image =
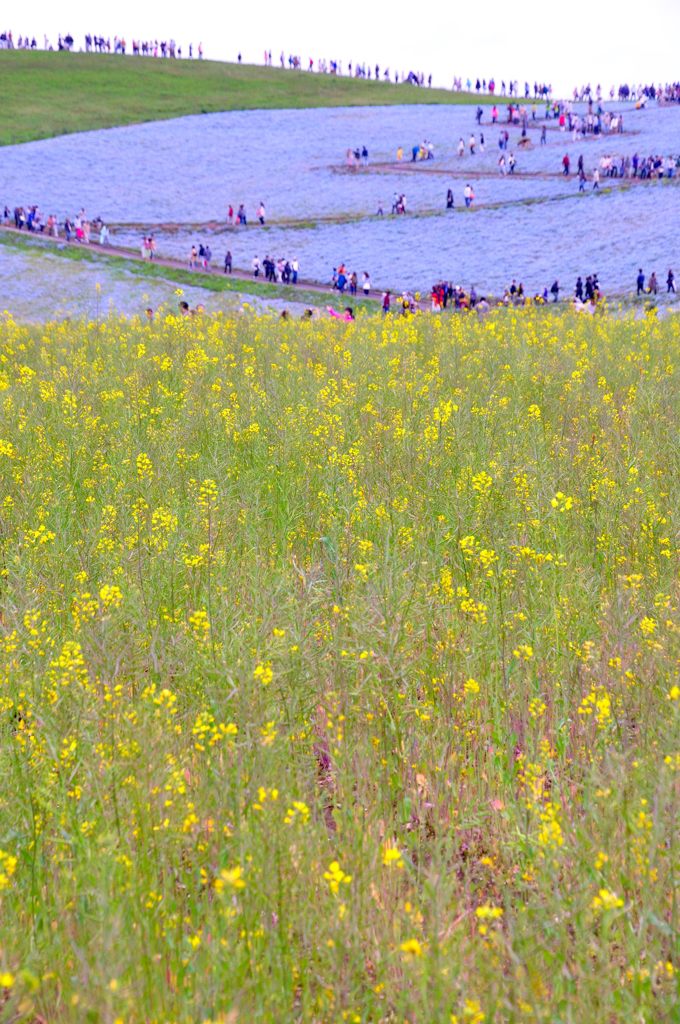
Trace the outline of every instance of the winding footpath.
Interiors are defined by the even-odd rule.
[[[86,244],[75,241],[68,242],[63,238],[16,228],[6,224],[0,224],[0,230],[28,245],[42,246],[48,249],[80,251],[86,259],[100,257],[127,261],[134,265],[149,268],[153,277],[153,267],[161,267],[181,272],[192,277],[191,284],[201,288],[201,281],[207,278],[216,278],[221,281],[236,280],[246,282],[248,286],[243,289],[244,293],[256,294],[266,297],[294,300],[299,292],[299,301],[305,302],[305,293],[311,293],[327,299],[340,294],[329,285],[300,277],[296,285],[276,282],[268,282],[249,271],[235,268],[228,274],[216,267],[194,270],[187,267],[186,261],[157,255],[151,260],[142,257],[139,250],[130,247],[102,245],[94,237]],[[346,290],[340,298],[354,303],[369,300],[376,302],[381,298],[382,291],[371,289],[367,296],[361,289],[357,295],[350,295]]]

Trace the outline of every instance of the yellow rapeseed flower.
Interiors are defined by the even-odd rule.
[[[417,938],[410,938],[400,944],[400,949],[405,959],[411,959],[421,957],[423,954],[423,948],[420,942]]]

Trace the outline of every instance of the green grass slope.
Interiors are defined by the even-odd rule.
[[[81,131],[195,114],[232,110],[411,104],[458,104],[477,101],[478,97],[439,89],[422,89],[404,84],[399,85],[254,66],[205,61],[167,60],[94,54],[0,51],[0,145],[5,145]]]

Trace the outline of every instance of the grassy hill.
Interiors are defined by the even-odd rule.
[[[127,56],[50,52],[0,51],[0,145],[6,145],[80,131],[190,115],[231,110],[410,104],[459,104],[477,101],[479,97],[437,89],[422,89],[406,84],[399,85],[254,66],[205,61],[171,60]]]

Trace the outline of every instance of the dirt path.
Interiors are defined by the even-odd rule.
[[[188,268],[186,261],[163,256],[155,256],[153,260],[142,257],[139,250],[128,247],[110,245],[102,245],[93,237],[88,245],[74,241],[68,242],[63,238],[16,228],[7,224],[1,224],[0,229],[6,233],[26,240],[30,243],[42,244],[47,248],[71,248],[80,249],[100,255],[125,260],[138,265],[159,266],[192,274],[196,279],[195,286],[200,287],[201,278],[214,277],[243,281],[247,284],[257,283],[259,287],[271,288],[271,298],[283,297],[294,300],[293,291],[311,292],[330,300],[335,295],[340,301],[370,299],[375,301],[381,298],[382,292],[373,289],[367,294],[360,289],[356,296],[350,296],[346,290],[342,295],[328,285],[315,281],[299,277],[296,285],[276,282],[267,282],[262,275],[255,277],[253,273],[242,269],[234,268],[230,274],[225,274],[221,267],[212,267],[208,270],[195,270]],[[275,294],[286,288],[285,296]],[[244,287],[243,292],[249,292],[248,287]]]

